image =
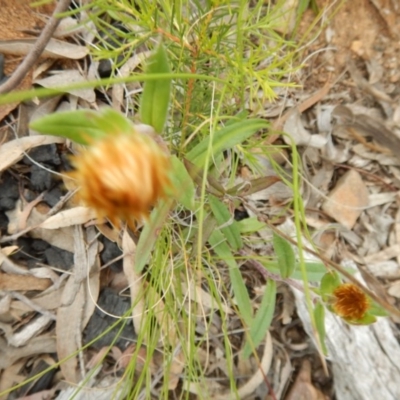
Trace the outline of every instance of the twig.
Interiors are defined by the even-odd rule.
[[[7,93],[16,88],[22,81],[26,75],[36,62],[44,50],[50,40],[60,21],[58,14],[66,11],[69,7],[71,0],[60,0],[55,9],[52,16],[51,16],[41,34],[33,47],[22,62],[7,81],[0,86],[0,94]]]

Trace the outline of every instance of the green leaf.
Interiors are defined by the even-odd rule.
[[[222,226],[221,230],[231,247],[236,251],[240,249],[243,245],[242,239],[241,239],[239,227],[231,214],[224,204],[214,196],[209,195],[209,201],[211,209],[219,226]]]
[[[374,316],[383,317],[391,315],[382,307],[374,301],[372,301],[370,300],[371,303],[368,309],[368,314],[370,314]]]
[[[306,261],[305,266],[306,264],[307,277],[310,282],[317,282],[319,283],[326,272],[326,268],[324,264],[320,262],[316,262]],[[280,270],[277,261],[265,260],[259,260],[269,271],[276,274],[280,274]],[[298,261],[296,263],[295,271],[292,276],[293,279],[297,279],[301,280],[302,278],[301,270],[300,270]]]
[[[222,234],[218,231],[214,231],[211,235],[209,241],[217,255],[228,265],[229,269],[230,279],[234,295],[236,301],[242,318],[248,326],[251,324],[252,318],[252,307],[249,295],[238,265],[227,244]]]
[[[323,276],[321,280],[320,287],[320,292],[321,296],[324,301],[328,301],[334,290],[341,284],[341,280],[340,277],[336,271],[330,271]]]
[[[376,320],[377,320],[375,316],[370,314],[371,313],[367,313],[360,319],[356,320],[352,320],[344,318],[343,319],[348,323],[352,325],[369,325],[376,322]]]
[[[228,125],[214,133],[212,145],[212,154],[208,155],[211,158],[215,157],[224,150],[232,148],[236,145],[243,142],[259,130],[268,128],[269,124],[265,120],[259,119],[251,119],[237,122]],[[207,137],[192,149],[187,155],[188,159],[199,167],[203,166],[206,159],[209,146],[210,137]]]
[[[107,135],[119,133],[125,133],[129,134],[134,132],[134,127],[131,121],[118,112],[108,107],[98,111],[86,110],[69,111],[51,114],[38,119],[30,123],[30,128],[44,134],[65,137],[77,143],[84,144],[88,144],[93,140],[99,139]]]
[[[184,165],[176,156],[172,156],[171,159],[173,171],[172,170],[171,178],[174,188],[174,195],[178,202],[191,211],[195,211],[195,189],[193,181]]]
[[[267,283],[263,296],[260,307],[251,323],[250,327],[249,338],[247,341],[243,350],[243,357],[248,358],[251,354],[253,349],[257,348],[262,341],[265,337],[266,333],[270,326],[274,313],[275,309],[276,293],[276,282],[270,279]]]
[[[151,252],[153,249],[159,233],[165,224],[165,221],[173,204],[174,200],[171,198],[165,201],[161,201],[154,209],[151,213],[149,220],[145,225],[140,235],[136,250],[135,265],[135,272],[140,273],[149,260]]]
[[[292,246],[284,239],[278,235],[274,231],[273,238],[273,244],[277,259],[278,264],[282,278],[288,278],[291,276],[295,269],[296,264],[295,259],[295,255]]]
[[[325,309],[322,303],[321,302],[317,302],[314,309],[314,316],[316,324],[316,326],[319,336],[320,342],[324,356],[325,355],[329,354],[328,353],[325,342],[326,335],[325,326]]]
[[[249,217],[251,218],[246,218],[242,220],[237,222],[237,224],[241,233],[251,233],[260,231],[262,229],[266,228],[267,226],[265,223],[258,220],[257,217]]]
[[[141,121],[145,124],[152,126],[156,132],[161,133],[163,130],[167,117],[170,98],[171,84],[171,78],[166,79],[161,79],[149,80],[145,82],[141,99],[140,112]],[[149,74],[169,73],[171,72],[166,51],[163,45],[161,43],[155,52],[149,59],[149,63],[145,72]]]

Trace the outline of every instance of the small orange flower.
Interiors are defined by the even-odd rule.
[[[148,217],[151,209],[160,198],[166,197],[166,191],[171,184],[169,176],[170,166],[169,158],[154,141],[151,137],[134,132],[129,134],[120,134],[110,135],[95,141],[78,155],[74,156],[71,161],[76,170],[69,174],[77,181],[77,185],[81,187],[79,194],[80,199],[86,205],[93,208],[100,218],[106,217],[113,223],[119,226],[119,220],[127,221],[130,227],[135,228],[135,221]]]
[[[355,285],[351,283],[346,283],[338,286],[333,292],[334,299],[332,305],[332,307],[336,314],[343,318],[350,320],[359,320],[363,318],[368,309],[370,305],[367,297],[362,290]]]

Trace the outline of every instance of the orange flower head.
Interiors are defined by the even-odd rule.
[[[363,291],[355,285],[351,283],[345,283],[338,286],[333,292],[334,299],[333,302],[332,307],[336,314],[343,318],[351,320],[359,320],[363,318],[369,307],[369,301],[367,297]]]
[[[128,225],[134,229],[136,221],[148,217],[151,209],[160,198],[166,197],[166,192],[171,184],[169,176],[170,168],[170,162],[169,158],[154,141],[151,137],[134,132],[129,134],[120,133],[106,136],[101,139],[92,142],[90,146],[71,159],[75,169],[70,175],[75,179],[80,187],[79,198],[85,205],[94,209],[100,218],[107,217],[110,221],[118,226],[120,220],[127,221]]]

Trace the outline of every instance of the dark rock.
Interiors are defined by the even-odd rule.
[[[41,163],[45,162],[49,164],[56,165],[60,165],[61,161],[58,153],[56,144],[45,145],[39,146],[34,148],[28,153],[30,158],[37,162]],[[31,160],[27,157],[24,157],[23,162],[29,165],[33,164]]]
[[[104,237],[103,238],[103,242],[104,248],[100,255],[101,260],[103,265],[118,257],[122,255],[122,252],[117,245],[117,244],[111,241]],[[113,270],[117,271],[121,271],[122,269],[122,259],[115,262],[110,266]]]
[[[38,191],[43,191],[50,188],[52,185],[52,174],[48,170],[41,167],[35,164],[33,164],[31,168],[31,183],[33,188]],[[49,168],[49,166],[44,164],[43,166],[46,168]]]
[[[59,201],[60,199],[63,195],[61,188],[57,187],[54,188],[45,194],[44,199],[44,200],[50,207],[54,207]]]
[[[19,387],[16,391],[14,391],[9,395],[13,395],[15,397],[8,396],[7,400],[11,400],[23,398],[34,398],[33,394],[43,391],[52,387],[54,377],[57,372],[57,368],[49,368],[52,366],[43,360],[38,360],[33,366],[27,378],[30,379],[29,383]],[[39,378],[37,377],[39,374]],[[45,398],[41,396],[40,397]]]
[[[19,260],[25,260],[30,257],[28,256],[34,254],[31,245],[32,240],[29,238],[25,237],[21,237],[17,239],[18,252],[13,253],[13,254],[9,257],[16,261]]]
[[[64,270],[68,270],[72,267],[74,262],[73,258],[73,253],[64,250],[54,246],[49,246],[44,252],[44,256],[48,265],[54,267]]]
[[[244,209],[235,209],[234,212],[234,218],[236,221],[240,221],[244,219],[249,218],[249,216],[246,210]]]
[[[31,243],[31,246],[35,251],[40,253],[41,252],[43,253],[49,246],[50,248],[50,244],[40,239],[33,239]]]
[[[101,309],[113,315],[122,316],[127,313],[131,306],[130,299],[127,297],[122,297],[109,288],[105,288],[100,294],[98,301],[98,306],[101,308],[96,308],[85,330],[84,335],[85,344],[90,342],[105,331],[111,325],[117,322],[116,318],[111,317],[99,309]],[[117,340],[114,342],[115,338],[121,327],[119,324],[113,329],[105,335],[95,341],[93,345],[94,348],[99,349],[105,346],[109,346],[112,342],[122,350],[124,350],[136,337],[131,319],[121,319],[119,323],[125,323],[125,325]]]
[[[8,225],[9,221],[7,217],[4,212],[0,211],[0,230],[5,231],[7,230]]]
[[[15,208],[15,203],[19,196],[19,189],[17,180],[8,173],[4,173],[2,176],[0,186],[0,210],[8,211]]]
[[[65,153],[61,153],[61,167],[62,171],[66,172],[74,170],[71,164],[70,157],[69,155]]]

